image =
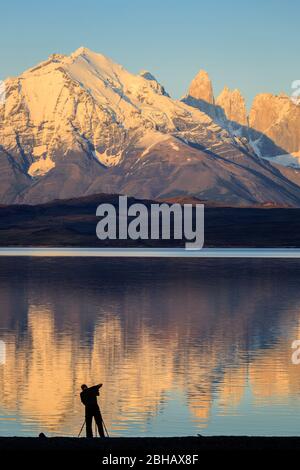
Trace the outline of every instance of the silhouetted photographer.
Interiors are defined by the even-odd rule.
[[[98,395],[99,397],[99,391],[102,386],[102,384],[97,385],[92,387],[88,387],[84,383],[81,387],[82,391],[80,394],[81,401],[85,407],[86,431],[86,438],[93,438],[92,423],[94,417],[100,437],[105,437],[103,426],[103,422],[102,417],[99,406],[97,400]]]

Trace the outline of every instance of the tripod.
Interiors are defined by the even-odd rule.
[[[106,437],[109,437],[109,434],[101,413],[101,417],[104,430],[106,434]],[[85,419],[80,430],[79,435],[78,433],[78,438],[79,438],[82,432],[86,422],[86,419]],[[95,435],[97,438],[97,425],[95,421]]]

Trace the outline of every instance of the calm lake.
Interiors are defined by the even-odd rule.
[[[92,385],[103,381],[100,403],[105,423],[112,436],[147,436],[204,435],[300,435],[300,366],[292,363],[292,342],[300,337],[300,261],[242,260],[169,260],[117,259],[1,258],[0,263],[0,435],[34,436],[38,434],[77,436],[84,419],[84,409],[79,400],[80,384]]]

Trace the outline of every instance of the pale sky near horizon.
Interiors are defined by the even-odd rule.
[[[67,1],[55,0],[42,2],[35,0],[20,1],[12,0],[1,5],[0,52],[0,79],[16,75],[45,59],[54,52],[68,54],[82,46],[107,55],[134,73],[146,68],[163,84],[172,97],[178,98],[182,96],[199,69],[207,70],[213,82],[216,96],[226,84],[232,88],[240,88],[249,105],[256,93],[265,92],[278,93],[282,91],[291,94],[291,82],[300,78],[299,50],[300,42],[300,2],[293,0],[209,0],[186,0],[182,1],[168,0],[126,0],[103,0]]]

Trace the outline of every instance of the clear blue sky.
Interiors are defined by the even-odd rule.
[[[43,1],[31,0],[23,1],[9,0],[1,5],[0,50],[0,79],[17,74],[45,59],[53,52],[69,54],[82,45],[109,56],[133,72],[137,72],[141,69],[148,69],[159,79],[173,97],[179,97],[184,94],[191,80],[200,68],[206,69],[212,78],[216,95],[226,83],[229,87],[239,87],[249,102],[256,93],[269,91],[276,93],[283,91],[290,93],[291,82],[300,78],[299,50],[300,46],[300,3],[296,0],[181,0],[101,0]]]

